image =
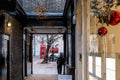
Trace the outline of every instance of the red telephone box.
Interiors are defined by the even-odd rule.
[[[46,45],[45,44],[41,44],[40,47],[40,59],[44,58],[44,57],[46,54]]]

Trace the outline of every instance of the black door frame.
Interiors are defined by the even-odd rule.
[[[10,80],[10,60],[11,62],[10,57],[10,39],[8,39],[7,42],[7,54],[8,52],[7,57],[7,80]],[[8,34],[7,36],[10,38],[10,36]]]
[[[23,80],[25,76],[26,78],[29,74],[28,73],[27,65],[28,66],[27,64],[28,62],[27,58],[28,59],[27,53],[28,54],[29,54],[29,59],[31,66],[31,72],[30,70],[31,74],[30,72],[31,75],[33,73],[33,69],[32,64],[33,63],[32,58],[32,34],[31,34],[26,30],[24,30],[24,34],[25,38],[23,41],[23,46],[24,44],[23,48],[24,52],[23,53],[23,57],[22,55],[23,59]],[[27,39],[29,34],[30,36],[30,44],[28,47],[27,43]],[[29,53],[26,51],[28,51],[27,48],[29,47]]]

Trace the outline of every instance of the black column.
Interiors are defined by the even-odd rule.
[[[25,51],[24,49],[25,53],[24,55],[25,57],[24,61],[25,59],[25,76],[27,76],[27,30],[25,30]]]
[[[71,59],[71,63],[72,67],[71,65],[72,69],[71,67],[72,80],[75,80],[75,52],[76,54],[75,49],[75,24],[73,22],[74,12],[73,14],[74,10],[74,2],[72,2],[71,7],[71,12],[72,16],[71,23],[71,39],[72,37],[71,41],[72,49]]]
[[[63,34],[64,46],[64,57],[66,63],[66,33]],[[64,69],[63,74],[67,73],[65,71],[65,63],[64,65]]]
[[[33,51],[32,47],[33,45],[32,44],[33,38],[33,34],[30,34],[30,56],[31,68],[31,74],[33,74],[33,56],[32,49]]]
[[[72,61],[72,67],[75,67],[75,26],[73,26],[72,29],[72,41],[71,39],[72,47],[72,54],[71,59],[72,57],[71,61],[72,59],[71,63]]]

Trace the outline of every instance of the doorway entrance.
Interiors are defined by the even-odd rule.
[[[31,70],[33,75],[27,77],[29,78],[26,80],[32,79],[37,80],[38,77],[39,79],[40,80],[40,79],[43,80],[41,79],[48,80],[57,80],[57,74],[58,76],[57,69],[57,65],[56,61],[58,56],[60,52],[63,52],[63,35],[61,34],[33,34],[32,37],[32,43],[31,41],[32,45],[32,70]],[[47,63],[45,62],[44,61],[47,54],[48,61]],[[50,56],[52,55],[53,57]],[[53,42],[50,42],[51,41]]]
[[[0,80],[9,80],[9,68],[10,70],[9,65],[9,36],[2,34],[0,34]]]
[[[42,67],[42,64],[46,65],[44,64],[50,64],[48,63],[52,64],[51,63],[56,66],[56,61],[58,57],[61,52],[63,53],[63,35],[61,34],[34,34],[33,37],[32,46],[33,44],[32,52],[33,58],[33,74],[37,72],[35,71],[34,70],[34,69],[38,69],[36,67],[36,65],[40,64]],[[45,59],[47,59],[47,62],[45,62]],[[50,66],[52,65],[47,65]],[[34,65],[35,63],[35,67]]]

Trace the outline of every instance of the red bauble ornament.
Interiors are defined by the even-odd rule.
[[[98,35],[103,36],[107,34],[107,28],[103,27],[100,27],[98,30]]]
[[[120,12],[118,11],[112,10],[110,13],[110,20],[107,22],[111,25],[117,25],[120,21]]]

